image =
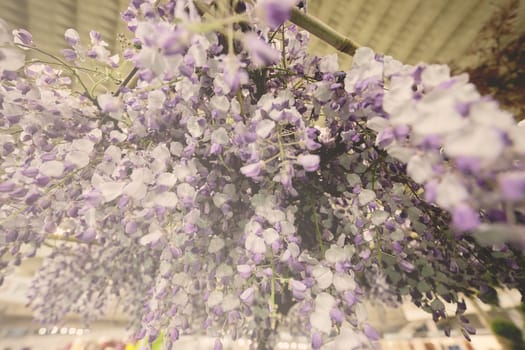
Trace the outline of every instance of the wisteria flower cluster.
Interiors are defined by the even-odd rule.
[[[466,320],[464,297],[489,293],[497,285],[524,289],[525,128],[516,125],[513,116],[498,107],[497,102],[478,93],[466,76],[451,76],[447,66],[422,64],[412,67],[366,48],[357,49],[349,72],[339,71],[336,56],[318,57],[306,53],[309,34],[288,21],[298,2],[292,0],[216,1],[171,0],[167,1],[132,0],[123,18],[134,37],[122,56],[112,54],[99,34],[91,31],[88,47],[73,28],[66,31],[63,58],[41,51],[26,30],[14,30],[12,39],[3,23],[0,27],[0,279],[44,245],[53,249],[35,278],[29,300],[38,321],[56,324],[73,311],[88,321],[103,316],[114,298],[130,316],[134,336],[150,343],[163,333],[167,350],[183,334],[203,331],[217,338],[215,350],[222,349],[221,337],[251,337],[253,348],[270,349],[281,324],[310,335],[313,350],[332,342],[335,349],[369,349],[381,336],[367,321],[363,300],[371,298],[396,307],[406,295],[437,320],[454,320],[467,339],[475,331]],[[114,91],[89,88],[81,77],[113,69],[128,61],[135,67]],[[22,48],[52,57],[58,67],[32,60],[25,62]],[[456,303],[457,313],[446,315],[444,303]],[[93,64],[106,69],[91,71]]]

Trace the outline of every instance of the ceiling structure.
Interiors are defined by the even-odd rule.
[[[395,0],[330,0],[326,1],[312,0],[309,4],[309,12],[340,32],[347,35],[361,45],[371,47],[377,52],[388,54],[405,63],[415,64],[419,62],[446,63],[459,60],[467,53],[473,42],[475,42],[480,32],[498,9],[511,2],[507,0]],[[317,53],[334,52],[329,46],[315,39],[313,45]],[[523,25],[525,14],[525,1],[520,0],[520,17],[516,26]]]
[[[462,58],[483,27],[498,8],[503,6],[512,0],[343,0],[307,0],[308,12],[364,46],[368,46],[379,52],[391,55],[405,63],[432,62],[448,62]],[[24,28],[31,31],[38,46],[57,53],[66,46],[63,34],[67,28],[75,28],[86,39],[91,29],[98,30],[113,49],[120,50],[117,37],[118,33],[126,33],[127,29],[120,19],[120,14],[127,6],[130,0],[0,0],[0,16],[14,28]],[[314,39],[311,45],[312,52],[319,54],[334,52],[327,44]],[[516,27],[525,28],[525,0],[518,0],[521,6],[519,20]],[[349,57],[343,57],[343,61],[349,62]]]

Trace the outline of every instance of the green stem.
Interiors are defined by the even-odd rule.
[[[270,315],[272,322],[272,329],[275,329],[276,318],[277,314],[277,308],[275,300],[276,290],[275,285],[276,281],[275,276],[276,271],[275,270],[275,266],[273,253],[272,252],[271,261],[271,267],[272,271],[271,282],[271,296]]]
[[[89,90],[80,77],[77,72],[76,69],[67,64],[66,62],[54,55],[47,52],[36,47],[26,45],[22,44],[17,44],[21,47],[31,49],[55,60],[58,62],[72,73],[79,82],[84,90],[87,96],[92,102],[96,104],[96,100],[92,97],[89,91]]]
[[[283,130],[279,130],[278,135],[277,133],[278,138],[279,150],[279,154],[282,162],[283,161],[284,161],[286,157],[284,149],[284,147],[281,134],[279,133]]]
[[[284,70],[287,70],[286,54],[285,47],[286,49],[285,42],[285,27],[283,26],[281,26],[282,40],[282,51],[281,49],[282,57],[282,61]]]
[[[71,237],[62,236],[60,235],[55,234],[53,235],[47,235],[45,238],[46,241],[50,241],[48,240],[55,241],[60,241],[72,243],[81,244],[88,244],[101,245],[95,242],[83,242]]]
[[[313,205],[312,207],[313,219],[316,233],[316,237],[321,251],[323,258],[325,254],[325,251],[324,244],[323,244],[321,232],[319,226],[319,217],[315,207]]]
[[[294,7],[291,12],[291,22],[309,32],[323,41],[329,44],[341,52],[349,55],[353,55],[359,46],[355,41],[342,35],[328,25],[316,18],[309,15]]]

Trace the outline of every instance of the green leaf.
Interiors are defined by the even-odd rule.
[[[434,275],[434,269],[429,265],[425,265],[421,271],[421,274],[423,278],[429,277]]]
[[[395,284],[401,280],[401,275],[394,267],[390,267],[386,270],[386,274],[392,283]]]
[[[422,293],[425,293],[431,291],[432,288],[430,284],[424,281],[420,281],[417,285],[417,289]]]
[[[436,298],[431,302],[430,307],[431,305],[432,309],[438,311],[438,310],[442,310],[446,307],[445,306],[442,301]]]

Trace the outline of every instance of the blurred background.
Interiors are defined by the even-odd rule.
[[[447,63],[457,72],[467,71],[482,92],[493,95],[519,118],[523,120],[525,88],[524,64],[525,60],[525,0],[307,0],[307,11],[362,45],[392,56],[406,63],[416,64],[420,62]],[[382,334],[380,349],[498,350],[512,348],[504,337],[495,335],[490,329],[524,329],[524,310],[519,293],[501,289],[489,304],[468,300],[467,316],[477,331],[469,344],[460,333],[453,332],[451,337],[445,337],[442,330],[445,325],[436,325],[427,314],[408,303],[396,310],[369,302],[369,315],[372,323]],[[128,338],[126,316],[115,311],[101,321],[86,327],[74,314],[61,324],[44,327],[32,322],[31,313],[25,306],[25,297],[32,277],[48,252],[42,250],[37,257],[22,264],[0,287],[0,350],[36,349],[41,350],[72,349],[134,349]],[[87,42],[90,29],[98,30],[113,52],[122,51],[122,37],[127,35],[127,29],[120,19],[120,14],[127,6],[130,0],[0,0],[0,17],[13,28],[25,28],[33,34],[34,41],[40,48],[58,55],[61,49],[65,48],[64,31],[74,27]],[[283,329],[276,349],[310,349],[308,338],[293,335],[290,330]],[[177,349],[212,349],[214,340],[201,336],[187,336],[178,344]],[[313,37],[310,47],[311,52],[318,55],[334,53],[334,49]],[[249,340],[225,341],[225,349],[248,349]],[[343,70],[350,66],[352,57],[340,55],[340,64]]]

